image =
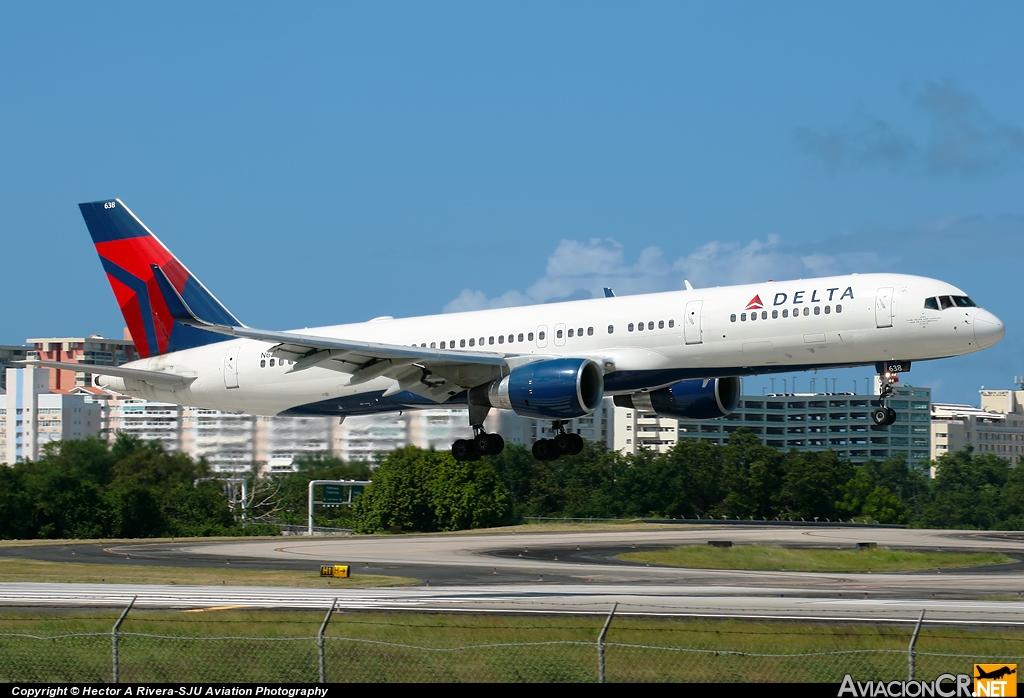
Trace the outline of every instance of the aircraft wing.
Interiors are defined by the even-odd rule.
[[[226,335],[263,341],[274,345],[269,350],[272,354],[295,362],[288,372],[297,372],[317,366],[349,374],[348,385],[356,385],[384,375],[398,382],[385,396],[404,391],[409,391],[441,403],[464,390],[506,375],[509,370],[505,354],[496,352],[461,351],[351,340],[299,333],[263,330],[247,327],[216,324],[201,320],[189,307],[160,268],[152,264],[155,277],[168,304],[168,309],[175,320],[183,324]]]
[[[25,360],[17,363],[27,366],[50,368],[110,376],[142,381],[155,386],[186,386],[195,380],[196,376],[186,376],[173,373],[130,368],[69,362],[62,362],[39,360]]]

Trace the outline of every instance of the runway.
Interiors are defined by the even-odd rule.
[[[549,611],[603,613],[617,602],[624,613],[678,613],[909,620],[927,608],[929,620],[1024,622],[1024,602],[1015,601],[1024,590],[1024,533],[821,527],[666,527],[654,530],[554,533],[514,532],[278,539],[253,541],[118,544],[107,546],[43,546],[4,549],[0,555],[121,565],[223,566],[262,569],[316,569],[321,563],[347,563],[358,574],[395,574],[424,580],[416,587],[354,590],[110,585],[0,584],[0,602],[60,605],[120,603],[138,593],[140,605],[197,607],[233,605],[256,606],[325,607],[337,593],[340,605],[357,608],[418,608],[434,610]],[[708,539],[798,547],[849,548],[862,541],[896,549],[1003,552],[1019,562],[982,568],[891,574],[850,574],[681,569],[624,562],[614,557],[622,552],[707,543]]]

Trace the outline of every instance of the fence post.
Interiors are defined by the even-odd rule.
[[[915,649],[916,642],[919,634],[925,613],[925,609],[923,609],[915,626],[908,648],[908,681],[915,681],[915,660],[916,656]]]
[[[113,683],[119,683],[119,643],[118,639],[119,635],[119,629],[137,599],[137,594],[124,610],[112,628],[112,679]]]
[[[325,657],[324,634],[337,603],[338,598],[334,598],[331,606],[328,610],[317,636],[319,669],[319,683],[326,683]]]
[[[599,635],[597,643],[598,657],[598,683],[605,683],[605,649],[604,640],[613,618],[617,605],[616,601],[612,607],[601,631]]]

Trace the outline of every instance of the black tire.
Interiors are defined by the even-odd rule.
[[[499,454],[503,451],[505,444],[503,437],[499,434],[493,433],[488,435],[488,455],[494,456]]]
[[[572,444],[573,447],[570,455],[577,455],[583,451],[584,445],[584,441],[582,437],[578,434],[571,434]]]
[[[532,448],[532,452],[536,460],[543,461],[553,460],[558,457],[554,444],[551,440],[546,439],[542,439],[535,442]]]
[[[467,440],[460,439],[454,442],[451,448],[452,454],[456,461],[467,461],[472,460],[476,455],[474,443]]]
[[[886,410],[887,414],[887,418],[884,424],[887,425],[891,425],[895,423],[898,416],[896,411],[892,407],[887,407]]]
[[[554,448],[559,455],[572,455],[574,444],[572,434],[568,434],[563,432],[556,435],[553,440]]]
[[[879,407],[872,410],[871,415],[872,420],[876,425],[883,426],[885,425],[889,415],[886,408]]]
[[[491,442],[487,433],[481,432],[475,436],[472,442],[476,453],[481,456],[485,456],[490,454]]]

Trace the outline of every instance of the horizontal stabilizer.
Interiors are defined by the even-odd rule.
[[[14,362],[29,367],[36,367],[75,371],[142,381],[152,385],[175,386],[182,386],[187,385],[194,381],[197,377],[157,371],[69,362],[64,362],[32,360]]]

